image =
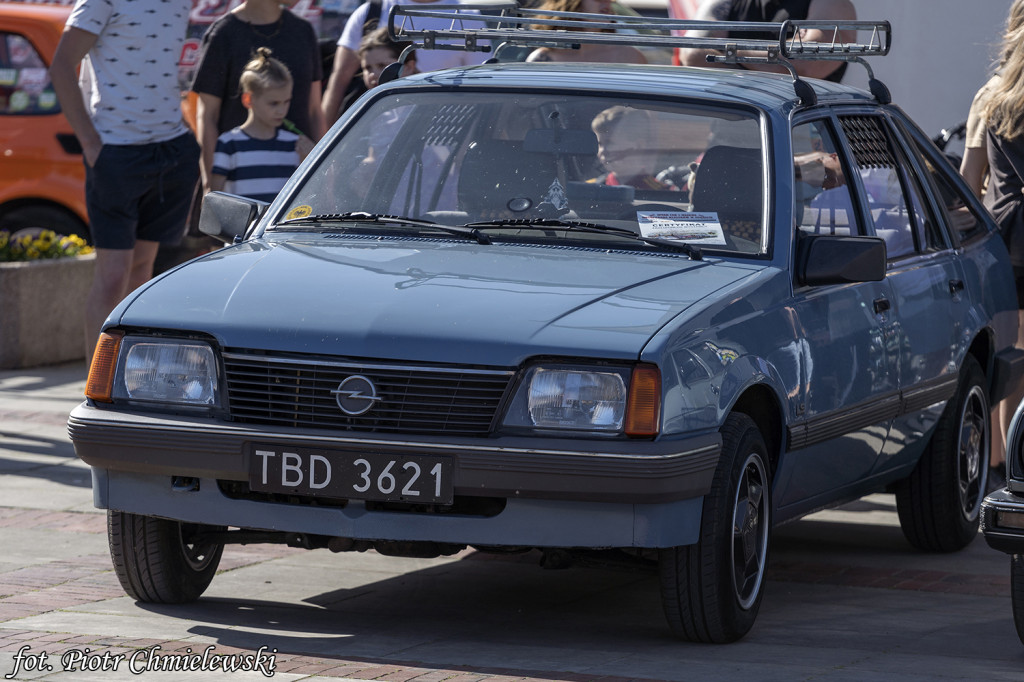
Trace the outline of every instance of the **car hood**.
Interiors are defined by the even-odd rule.
[[[486,245],[441,239],[345,238],[258,240],[223,249],[169,272],[137,291],[114,312],[111,319],[130,327],[194,331],[211,334],[226,348],[248,348],[366,358],[513,366],[530,356],[547,355],[635,359],[653,334],[696,302],[761,268],[715,260],[691,261],[687,257],[559,246],[498,244]]]

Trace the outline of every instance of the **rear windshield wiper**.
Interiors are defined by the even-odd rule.
[[[653,245],[686,253],[693,260],[702,260],[702,252],[698,247],[685,242],[652,237],[646,237],[626,228],[622,228],[583,221],[545,218],[535,219],[508,219],[468,223],[463,227],[477,229],[495,227],[515,227],[540,229],[549,228],[556,228],[576,231],[616,235]]]
[[[455,226],[436,223],[432,221],[394,215],[355,211],[336,214],[320,214],[286,220],[276,224],[275,227],[311,224],[352,223],[371,223],[385,225],[398,225],[418,227],[440,231],[454,235],[473,239],[481,244],[490,244],[491,240],[475,228],[464,226]]]

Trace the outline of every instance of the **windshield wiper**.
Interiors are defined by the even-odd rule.
[[[702,253],[699,247],[684,242],[653,237],[645,237],[629,229],[575,220],[544,218],[534,219],[508,219],[468,223],[463,227],[476,229],[494,227],[520,227],[541,229],[548,228],[557,228],[575,231],[608,234],[625,237],[637,241],[686,253],[693,260],[702,260]]]
[[[337,214],[320,214],[286,220],[276,224],[276,226],[287,226],[307,224],[352,223],[370,223],[386,225],[400,225],[418,227],[441,231],[454,235],[473,239],[480,244],[490,244],[491,240],[477,229],[467,226],[455,226],[442,224],[427,220],[416,219],[402,216],[354,211]]]

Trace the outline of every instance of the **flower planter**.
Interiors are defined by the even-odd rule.
[[[82,256],[21,262],[0,262],[0,369],[23,368],[72,361],[85,357],[84,325],[84,303],[93,278],[95,254]]]

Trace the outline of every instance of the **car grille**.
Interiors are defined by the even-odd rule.
[[[458,368],[382,365],[271,357],[225,352],[224,357],[229,410],[232,419],[242,422],[297,427],[333,428],[342,430],[481,436],[488,433],[514,372]],[[364,415],[348,416],[340,408],[334,392],[346,378],[358,375],[372,381],[379,399]]]

